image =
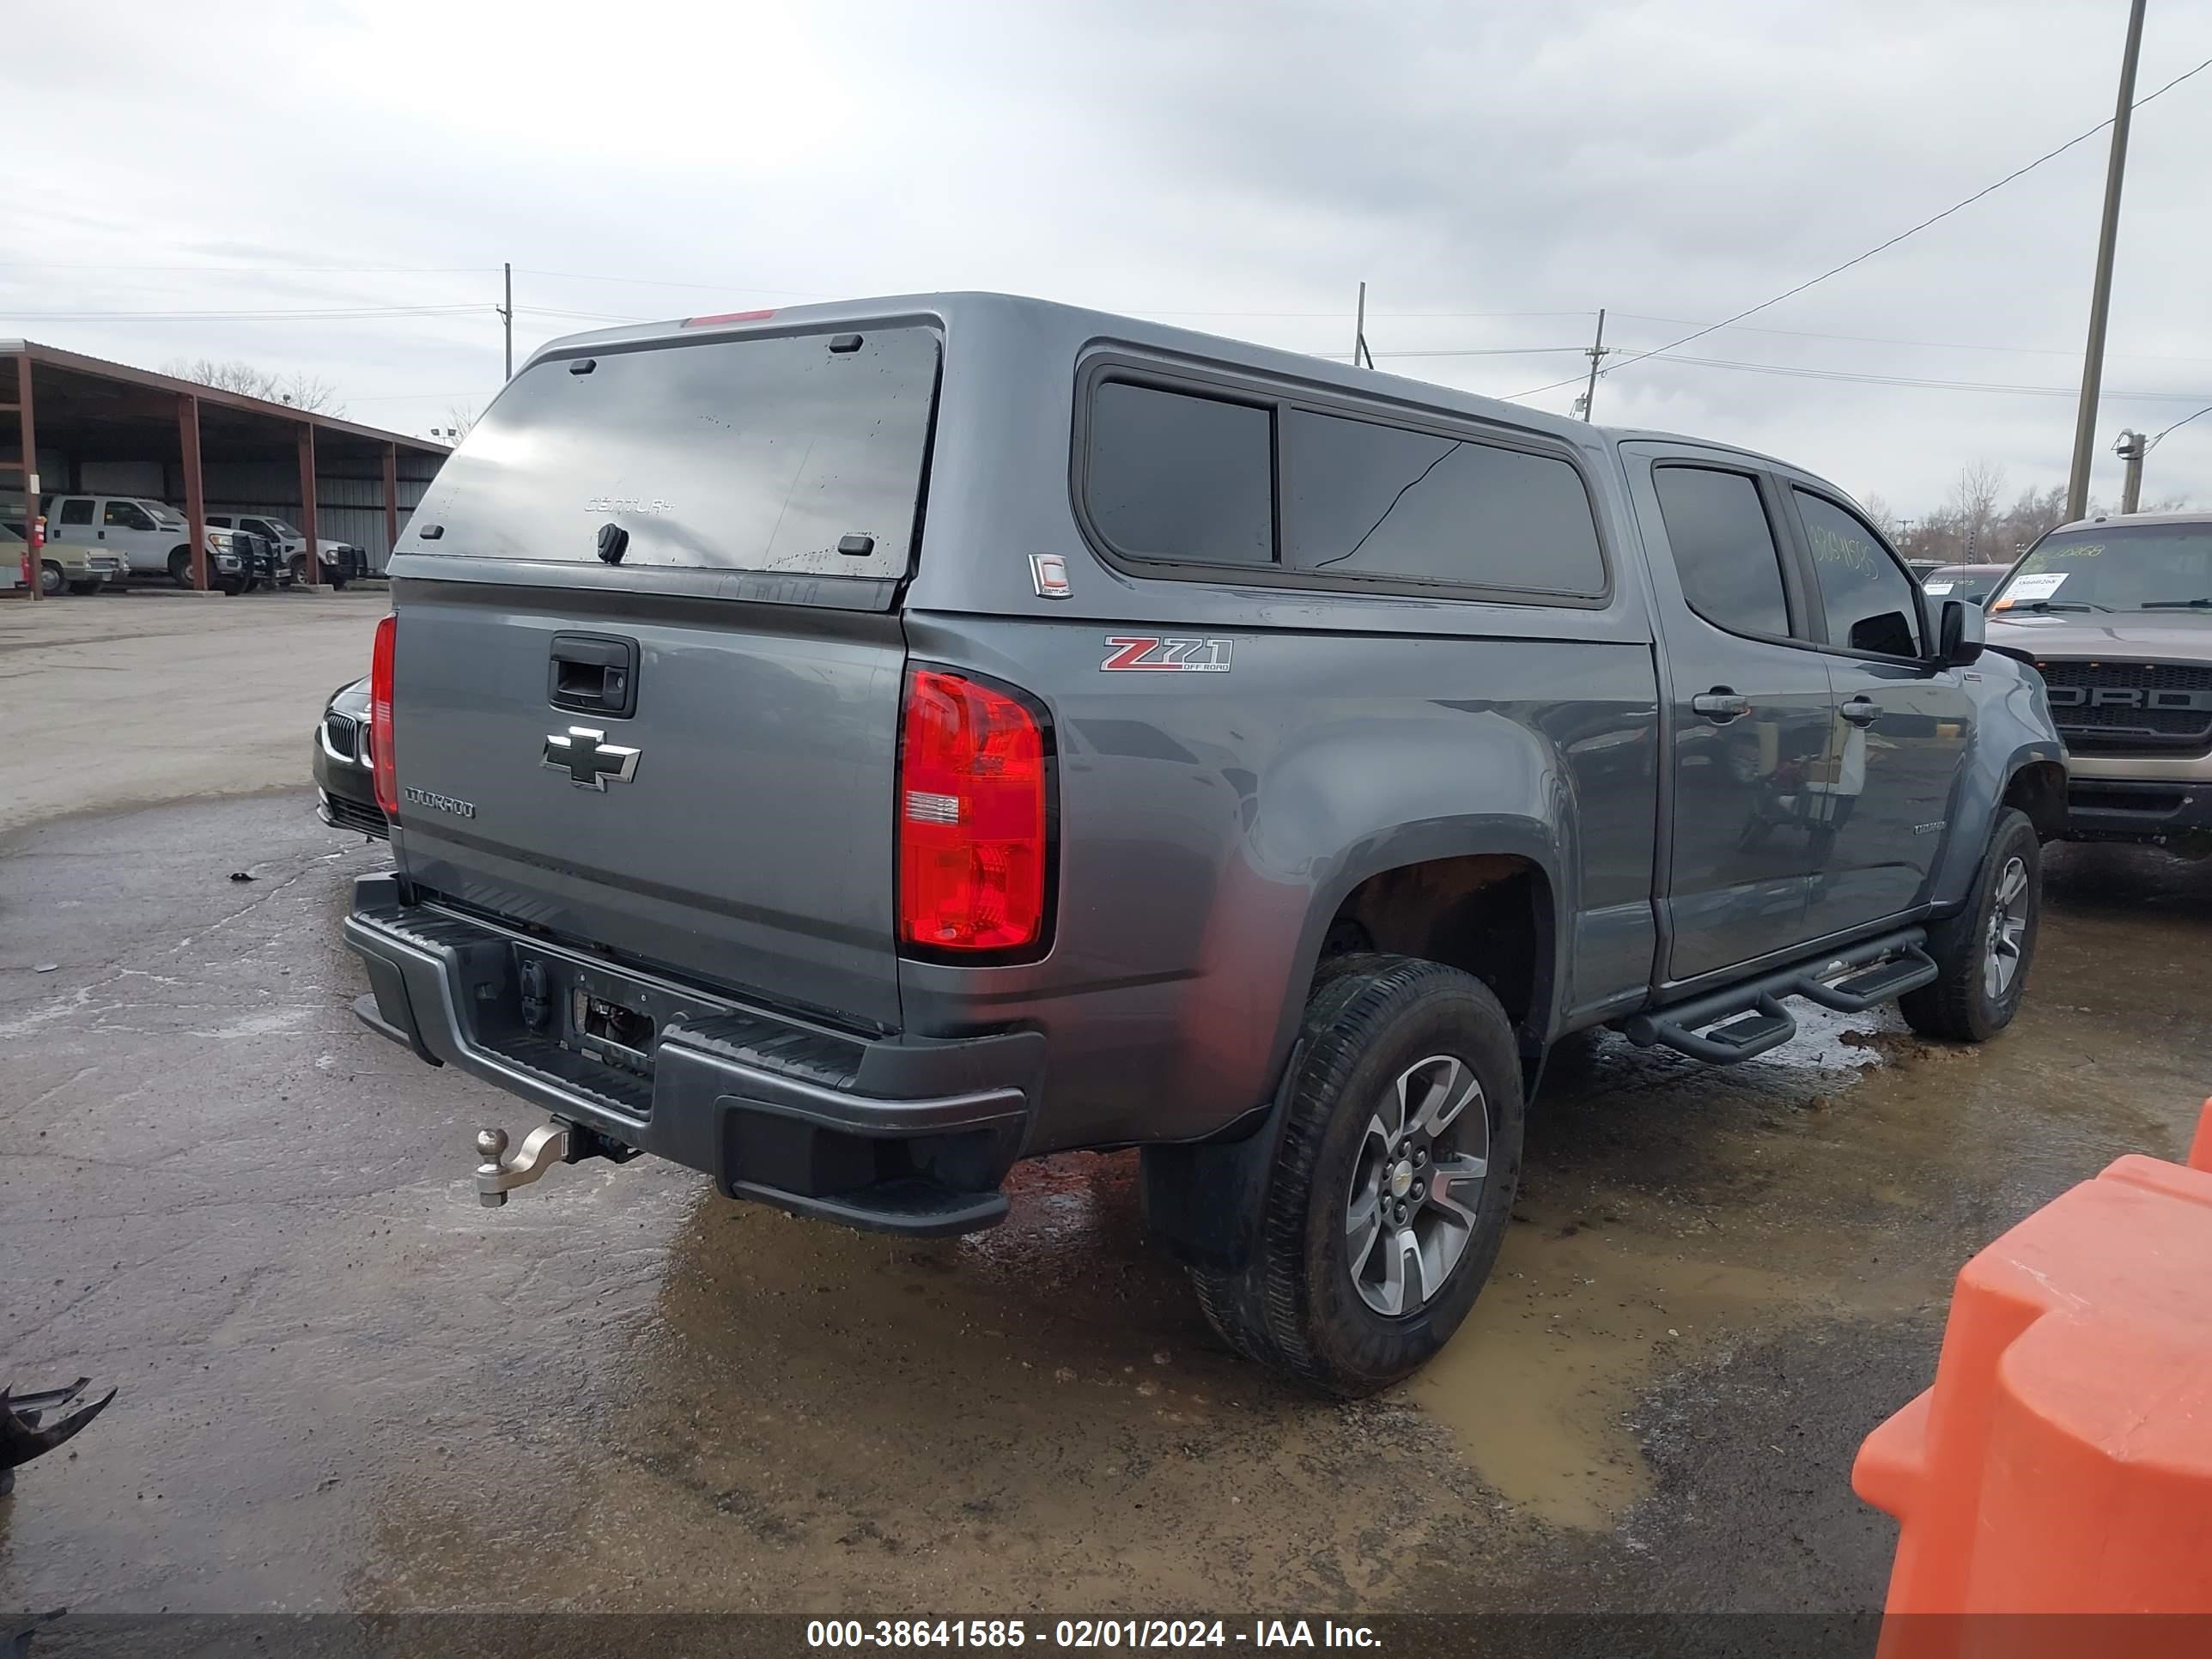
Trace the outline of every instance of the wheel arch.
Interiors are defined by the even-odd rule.
[[[1971,895],[1998,811],[2019,805],[2043,836],[2045,820],[2063,825],[2065,794],[2064,750],[2055,734],[2038,735],[2011,709],[2009,697],[2003,704],[1984,710],[1984,738],[1971,750],[1954,791],[1946,842],[1933,875],[1928,902],[1939,916],[1957,909]]]
[[[1370,930],[1359,946],[1445,962],[1488,982],[1513,1019],[1530,1073],[1558,1019],[1559,970],[1569,947],[1563,931],[1573,908],[1564,883],[1561,838],[1551,825],[1532,816],[1486,815],[1423,821],[1375,836],[1346,850],[1326,878],[1316,884],[1286,982],[1268,1074],[1281,1077],[1316,970],[1332,946],[1346,945],[1340,924],[1351,920]],[[1486,951],[1486,943],[1503,943],[1504,951]]]
[[[2007,781],[2000,801],[2025,813],[2034,826],[2039,839],[2046,842],[2061,837],[2068,824],[2068,773],[2063,764],[2051,759],[2030,759],[2016,767]]]

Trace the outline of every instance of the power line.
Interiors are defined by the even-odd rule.
[[[2149,438],[2146,442],[2146,453],[2171,432],[2212,411],[2212,404],[2208,404],[2168,426]],[[2125,394],[2106,393],[2109,396],[2118,396]]]
[[[1482,311],[1419,311],[1370,310],[1370,318],[1400,319],[1588,318],[1595,314],[1590,307],[1573,310]],[[1302,311],[1183,310],[1137,306],[1121,307],[1129,314],[1146,317],[1217,317],[1277,319],[1322,319],[1340,321],[1344,314],[1340,311],[1305,312]]]
[[[76,263],[0,261],[0,269],[64,270],[100,270],[270,275],[325,274],[452,274],[480,272],[498,267],[405,267],[386,265],[369,267],[334,267],[300,264],[273,266],[234,266],[194,264],[147,264],[109,261]]]
[[[565,308],[524,306],[516,307],[519,314],[565,319],[599,321],[620,324],[638,324],[664,319],[631,315],[600,313]]]
[[[95,320],[215,321],[344,320],[389,316],[426,317],[469,314],[494,308],[484,303],[411,306],[353,307],[276,310],[86,311],[0,313],[0,316],[12,321]]]
[[[2039,348],[1977,343],[1941,342],[1747,325],[1716,325],[1729,331],[1859,343],[1875,343],[1918,348],[2077,357],[2077,348]],[[2137,357],[2143,361],[2212,362],[2212,356],[2183,356],[2170,353],[2148,354],[2110,354],[2115,357]],[[1693,319],[1638,313],[1615,313],[1616,316],[1667,325],[1695,327],[1702,326]]]
[[[422,400],[483,396],[480,389],[384,394],[364,396],[347,395],[346,401],[349,404],[388,401]]]
[[[1483,348],[1425,349],[1396,349],[1365,354],[1377,359],[1505,356],[1587,352],[1587,346],[1557,345],[1540,347]],[[1297,354],[1335,360],[1347,359],[1352,354],[1341,351]]]
[[[535,268],[516,267],[526,274],[563,279],[729,293],[764,295],[803,299],[821,299],[835,297],[823,293],[747,286],[719,283],[701,283],[665,279],[651,279],[597,274],[547,270]]]
[[[1676,354],[1662,349],[1639,355],[1688,365],[1844,383],[1981,392],[2073,397],[2078,387],[1916,378],[1790,365],[1765,364]],[[2197,392],[2107,392],[2105,396],[2140,400],[2181,401],[2207,395]]]
[[[2109,118],[1952,205],[1857,255],[1757,304],[1745,308],[1720,322],[1704,326],[1663,346],[1625,359],[1608,372],[1613,372],[1739,323],[1745,318],[1765,310],[1872,258],[1967,207],[2113,125],[2114,118]],[[2212,65],[2212,58],[2205,59],[2134,103],[2130,108],[2139,108]],[[1510,398],[1530,397],[1576,382],[1580,375],[1509,395]]]

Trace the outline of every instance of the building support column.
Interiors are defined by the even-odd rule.
[[[304,569],[301,585],[312,590],[319,585],[319,541],[315,489],[315,459],[314,429],[312,422],[302,422],[298,436],[299,483],[302,520],[300,527],[307,539]]]
[[[179,393],[178,416],[186,518],[190,541],[191,586],[204,592],[210,586],[207,561],[207,533],[198,398],[191,393]]]
[[[398,531],[397,497],[398,483],[396,443],[387,441],[384,446],[382,462],[385,525],[386,532],[387,568],[392,555],[395,552]]]
[[[38,475],[30,356],[27,351],[16,358],[17,406],[21,450],[21,469],[26,498],[24,536],[27,550],[39,515],[40,481]],[[32,599],[43,599],[42,549],[31,554],[27,573]]]

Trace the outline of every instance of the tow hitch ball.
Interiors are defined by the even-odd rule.
[[[478,1131],[475,1146],[481,1160],[475,1171],[480,1205],[487,1208],[504,1206],[512,1189],[536,1182],[556,1163],[573,1164],[592,1157],[602,1157],[620,1164],[637,1156],[638,1149],[611,1139],[589,1128],[555,1119],[531,1132],[514,1155],[507,1155],[508,1138],[505,1131],[493,1127]]]

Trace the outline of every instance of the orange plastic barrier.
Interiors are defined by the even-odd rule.
[[[1882,1659],[2116,1650],[2075,1620],[1998,1618],[2008,1614],[2187,1614],[2188,1620],[2123,1621],[2155,1649],[2212,1654],[2212,1100],[2207,1100],[2186,1169],[2139,1155],[2124,1157],[2012,1229],[1960,1271],[1934,1384],[1866,1439],[1854,1468],[1854,1490],[1902,1523],[1884,1618]]]

